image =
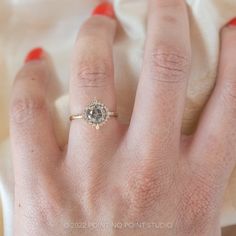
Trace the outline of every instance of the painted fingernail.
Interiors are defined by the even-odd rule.
[[[94,10],[92,14],[93,15],[103,15],[111,18],[115,18],[115,14],[114,9],[112,4],[108,2],[104,2],[100,4],[94,9]]]
[[[35,48],[29,52],[25,59],[25,63],[32,61],[40,60],[42,58],[43,54],[43,49],[41,48]]]
[[[227,25],[230,26],[236,26],[236,18],[235,18],[231,20]]]

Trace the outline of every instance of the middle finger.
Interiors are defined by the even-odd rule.
[[[169,151],[170,147],[175,151],[179,149],[181,130],[181,126],[184,108],[186,93],[186,87],[190,69],[190,58],[191,52],[189,26],[187,8],[184,0],[149,0],[148,30],[143,69],[138,87],[135,105],[131,123],[130,134],[136,137],[129,140],[136,140],[137,143],[146,142],[142,147],[153,151],[153,147],[159,150],[163,150]]]

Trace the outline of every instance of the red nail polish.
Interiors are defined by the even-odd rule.
[[[230,26],[236,26],[236,18],[235,18],[231,20],[227,25]]]
[[[104,3],[99,4],[94,10],[92,14],[93,15],[103,15],[108,17],[115,18],[115,14],[114,9],[112,4],[108,2],[104,2]]]
[[[25,63],[32,61],[39,60],[42,58],[43,53],[43,49],[41,48],[36,48],[30,51],[25,59]]]

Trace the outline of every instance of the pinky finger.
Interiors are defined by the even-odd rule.
[[[44,165],[44,166],[56,159],[60,151],[55,138],[47,100],[47,91],[49,79],[49,67],[47,63],[46,56],[42,49],[35,49],[30,53],[26,59],[25,64],[16,77],[13,87],[10,115],[11,119],[10,125],[12,146],[14,163],[16,168],[16,175],[18,170],[25,170],[34,171]]]

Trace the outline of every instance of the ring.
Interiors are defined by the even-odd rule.
[[[94,127],[98,130],[102,126],[108,121],[110,117],[118,117],[118,113],[113,111],[109,111],[109,110],[103,103],[99,101],[95,98],[84,110],[83,113],[78,114],[70,116],[70,121],[72,121],[78,119],[82,119]]]

